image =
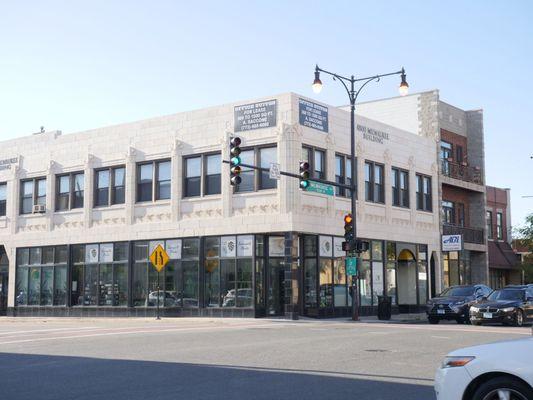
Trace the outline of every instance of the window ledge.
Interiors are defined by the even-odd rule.
[[[167,205],[170,206],[171,204],[171,200],[167,199],[163,199],[165,200],[145,201],[141,202],[137,202],[135,203],[135,207],[158,206],[163,206]]]
[[[204,201],[221,200],[222,198],[221,194],[211,194],[213,195],[195,196],[185,197],[180,200],[182,202],[187,202],[185,203],[191,202]]]
[[[277,194],[278,190],[277,188],[275,189],[263,189],[255,191],[239,192],[237,192],[233,193],[233,196],[242,197],[244,196],[257,197],[265,195],[270,195]]]
[[[73,215],[80,214],[80,215],[84,213],[84,208],[77,208],[75,209],[55,211],[54,210],[53,214],[58,215],[65,215],[69,214]]]
[[[120,203],[122,204],[116,204],[105,206],[106,205],[100,206],[96,206],[92,208],[93,211],[97,211],[114,210],[121,210],[126,208],[124,203]]]

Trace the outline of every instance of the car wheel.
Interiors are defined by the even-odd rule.
[[[477,321],[472,321],[471,324],[475,326],[480,326],[481,324],[481,322]]]
[[[439,324],[439,319],[437,318],[430,318],[432,317],[428,318],[428,322],[431,324]]]
[[[456,321],[458,324],[464,324],[465,322],[464,318],[457,318]]]
[[[520,327],[522,327],[524,323],[524,315],[522,311],[523,310],[518,309],[515,313],[514,325]]]
[[[495,400],[506,399],[527,400],[533,398],[533,391],[529,386],[515,378],[509,377],[497,377],[485,382],[476,390],[472,399],[475,400]]]

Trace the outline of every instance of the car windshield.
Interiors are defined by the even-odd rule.
[[[474,287],[450,287],[443,291],[440,295],[441,296],[469,296],[473,295],[474,291]]]
[[[488,298],[490,300],[522,300],[524,297],[524,293],[522,290],[510,289],[506,289],[502,290],[497,290],[492,293]]]

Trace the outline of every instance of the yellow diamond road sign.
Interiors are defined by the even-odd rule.
[[[163,247],[159,244],[153,251],[150,256],[149,259],[154,267],[159,272],[163,269],[168,262],[169,261],[169,257]]]

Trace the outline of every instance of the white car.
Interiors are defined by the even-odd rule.
[[[533,336],[523,339],[505,341],[459,349],[448,354],[443,361],[441,367],[437,370],[435,380],[435,389],[438,400],[533,400]]]

